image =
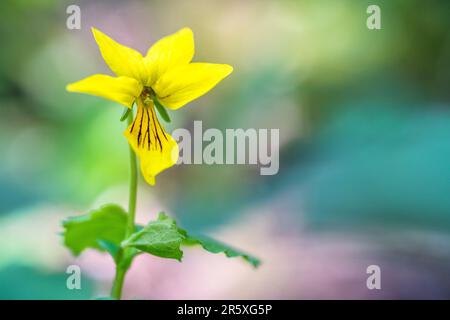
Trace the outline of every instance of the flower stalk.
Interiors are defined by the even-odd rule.
[[[129,144],[130,166],[130,179],[129,192],[128,215],[128,221],[126,239],[134,233],[135,225],[136,200],[137,196],[137,162],[136,155],[132,147]],[[133,111],[131,110],[128,115],[128,123],[130,126],[133,122]]]
[[[137,162],[136,155],[132,147],[129,145],[130,165],[130,175],[129,194],[128,213],[126,234],[126,238],[130,237],[134,233],[135,229],[135,214],[136,210],[137,190]],[[116,265],[116,272],[113,284],[111,291],[111,298],[119,300],[122,294],[122,289],[125,277],[127,271],[129,266],[124,265],[121,261],[123,258],[127,256],[125,251],[128,249],[120,249],[117,260]],[[133,122],[133,114],[132,109],[128,114],[128,125],[131,125]]]

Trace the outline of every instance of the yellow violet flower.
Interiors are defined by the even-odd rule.
[[[71,92],[79,92],[99,96],[119,103],[131,109],[135,102],[137,106],[137,112],[133,122],[123,133],[139,158],[142,174],[149,184],[154,185],[156,175],[175,164],[178,159],[178,147],[176,142],[164,129],[160,123],[155,111],[155,101],[159,101],[164,107],[175,110],[206,93],[233,71],[232,67],[226,64],[200,63],[191,63],[194,53],[194,41],[191,29],[184,28],[175,33],[159,40],[148,50],[145,56],[134,50],[118,43],[97,29],[92,28],[93,34],[104,60],[117,77],[99,74],[93,75],[77,82],[67,85],[66,89]]]

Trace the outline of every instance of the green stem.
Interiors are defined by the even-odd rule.
[[[130,160],[130,174],[129,195],[128,214],[126,234],[126,239],[133,234],[135,230],[135,213],[136,209],[137,187],[137,164],[136,155],[131,146],[129,146]],[[111,298],[119,300],[121,297],[123,284],[128,267],[124,267],[121,263],[122,257],[127,256],[125,251],[128,249],[123,249],[118,256],[120,257],[116,263],[116,272],[113,284],[111,291]],[[128,125],[132,124],[133,120],[133,112],[131,111],[128,115]]]
[[[113,299],[120,300],[121,297],[123,284],[125,276],[127,270],[118,266],[116,266],[116,272],[113,284],[111,291],[111,296]]]
[[[130,144],[129,144],[130,164],[130,177],[129,194],[128,217],[128,223],[127,227],[126,238],[127,238],[133,234],[135,230],[135,213],[136,209],[137,187],[137,162],[136,155]],[[128,116],[128,124],[132,125],[133,119],[133,112],[130,112]]]

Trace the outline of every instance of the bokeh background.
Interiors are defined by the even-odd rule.
[[[362,298],[450,298],[450,35],[450,1],[391,0],[237,1],[100,1],[13,0],[0,2],[0,299],[87,299],[107,296],[114,269],[109,255],[86,251],[76,259],[62,246],[60,221],[67,216],[81,214],[104,203],[113,202],[127,206],[128,148],[123,136],[124,124],[118,121],[124,108],[96,97],[66,93],[64,85],[94,73],[110,73],[100,56],[89,27],[95,26],[120,42],[144,52],[154,41],[187,25],[194,30],[196,45],[195,61],[228,63],[234,66],[234,73],[208,94],[171,115],[174,122],[166,129],[192,128],[194,120],[203,120],[203,128],[280,128],[280,170],[276,176],[260,176],[258,166],[179,165],[159,175],[156,187],[147,186],[141,179],[138,201],[138,220],[145,223],[163,209],[185,228],[210,235],[252,253],[264,261],[256,271],[239,259],[230,259],[192,248],[186,249],[183,264],[146,255],[137,258],[127,276],[124,292],[126,298],[162,299],[231,298],[279,299]],[[75,263],[82,269],[82,290],[67,290],[65,269]],[[74,3],[81,7],[81,30],[66,29],[66,7]],[[366,289],[366,267],[373,264],[380,265],[382,290]],[[382,30],[367,30],[367,5],[379,4],[382,16]]]

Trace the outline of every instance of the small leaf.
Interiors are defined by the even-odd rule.
[[[126,230],[127,214],[122,208],[114,204],[109,204],[103,206],[84,215],[69,218],[63,222],[64,231],[63,234],[65,246],[72,251],[74,255],[78,255],[87,248],[91,248],[103,251],[109,251],[112,255],[114,251],[113,246],[119,247],[125,236]]]
[[[157,110],[160,115],[164,120],[165,121],[169,123],[171,122],[171,120],[168,114],[166,109],[165,108],[159,101],[155,95],[153,98],[153,100]]]
[[[128,269],[132,262],[135,256],[141,253],[143,253],[134,248],[131,248],[125,252],[118,246],[110,241],[104,240],[98,240],[99,245],[106,251],[111,255],[117,265],[126,270]],[[136,230],[139,228],[136,226]]]
[[[145,226],[144,228],[130,236],[129,238],[122,242],[122,247],[132,247],[153,255],[165,258],[172,258],[181,261],[183,253],[180,249],[180,246],[185,236],[179,231],[175,221],[163,213],[160,213],[156,221],[152,221]]]
[[[114,243],[110,241],[106,240],[100,240],[102,239],[98,240],[97,241],[100,247],[109,253],[113,258],[116,263],[119,261],[119,253],[121,248]]]
[[[118,262],[118,265],[122,268],[127,270],[130,266],[134,258],[135,257],[143,252],[135,248],[129,248],[123,255],[121,261]]]
[[[121,123],[122,122],[127,119],[128,116],[132,110],[132,108],[125,108],[123,113],[120,119]]]
[[[187,235],[182,244],[189,245],[194,245],[198,244],[202,246],[205,250],[215,254],[223,252],[228,258],[235,257],[241,257],[256,268],[261,264],[260,260],[250,255],[216,240],[206,236],[193,236],[186,233]]]

